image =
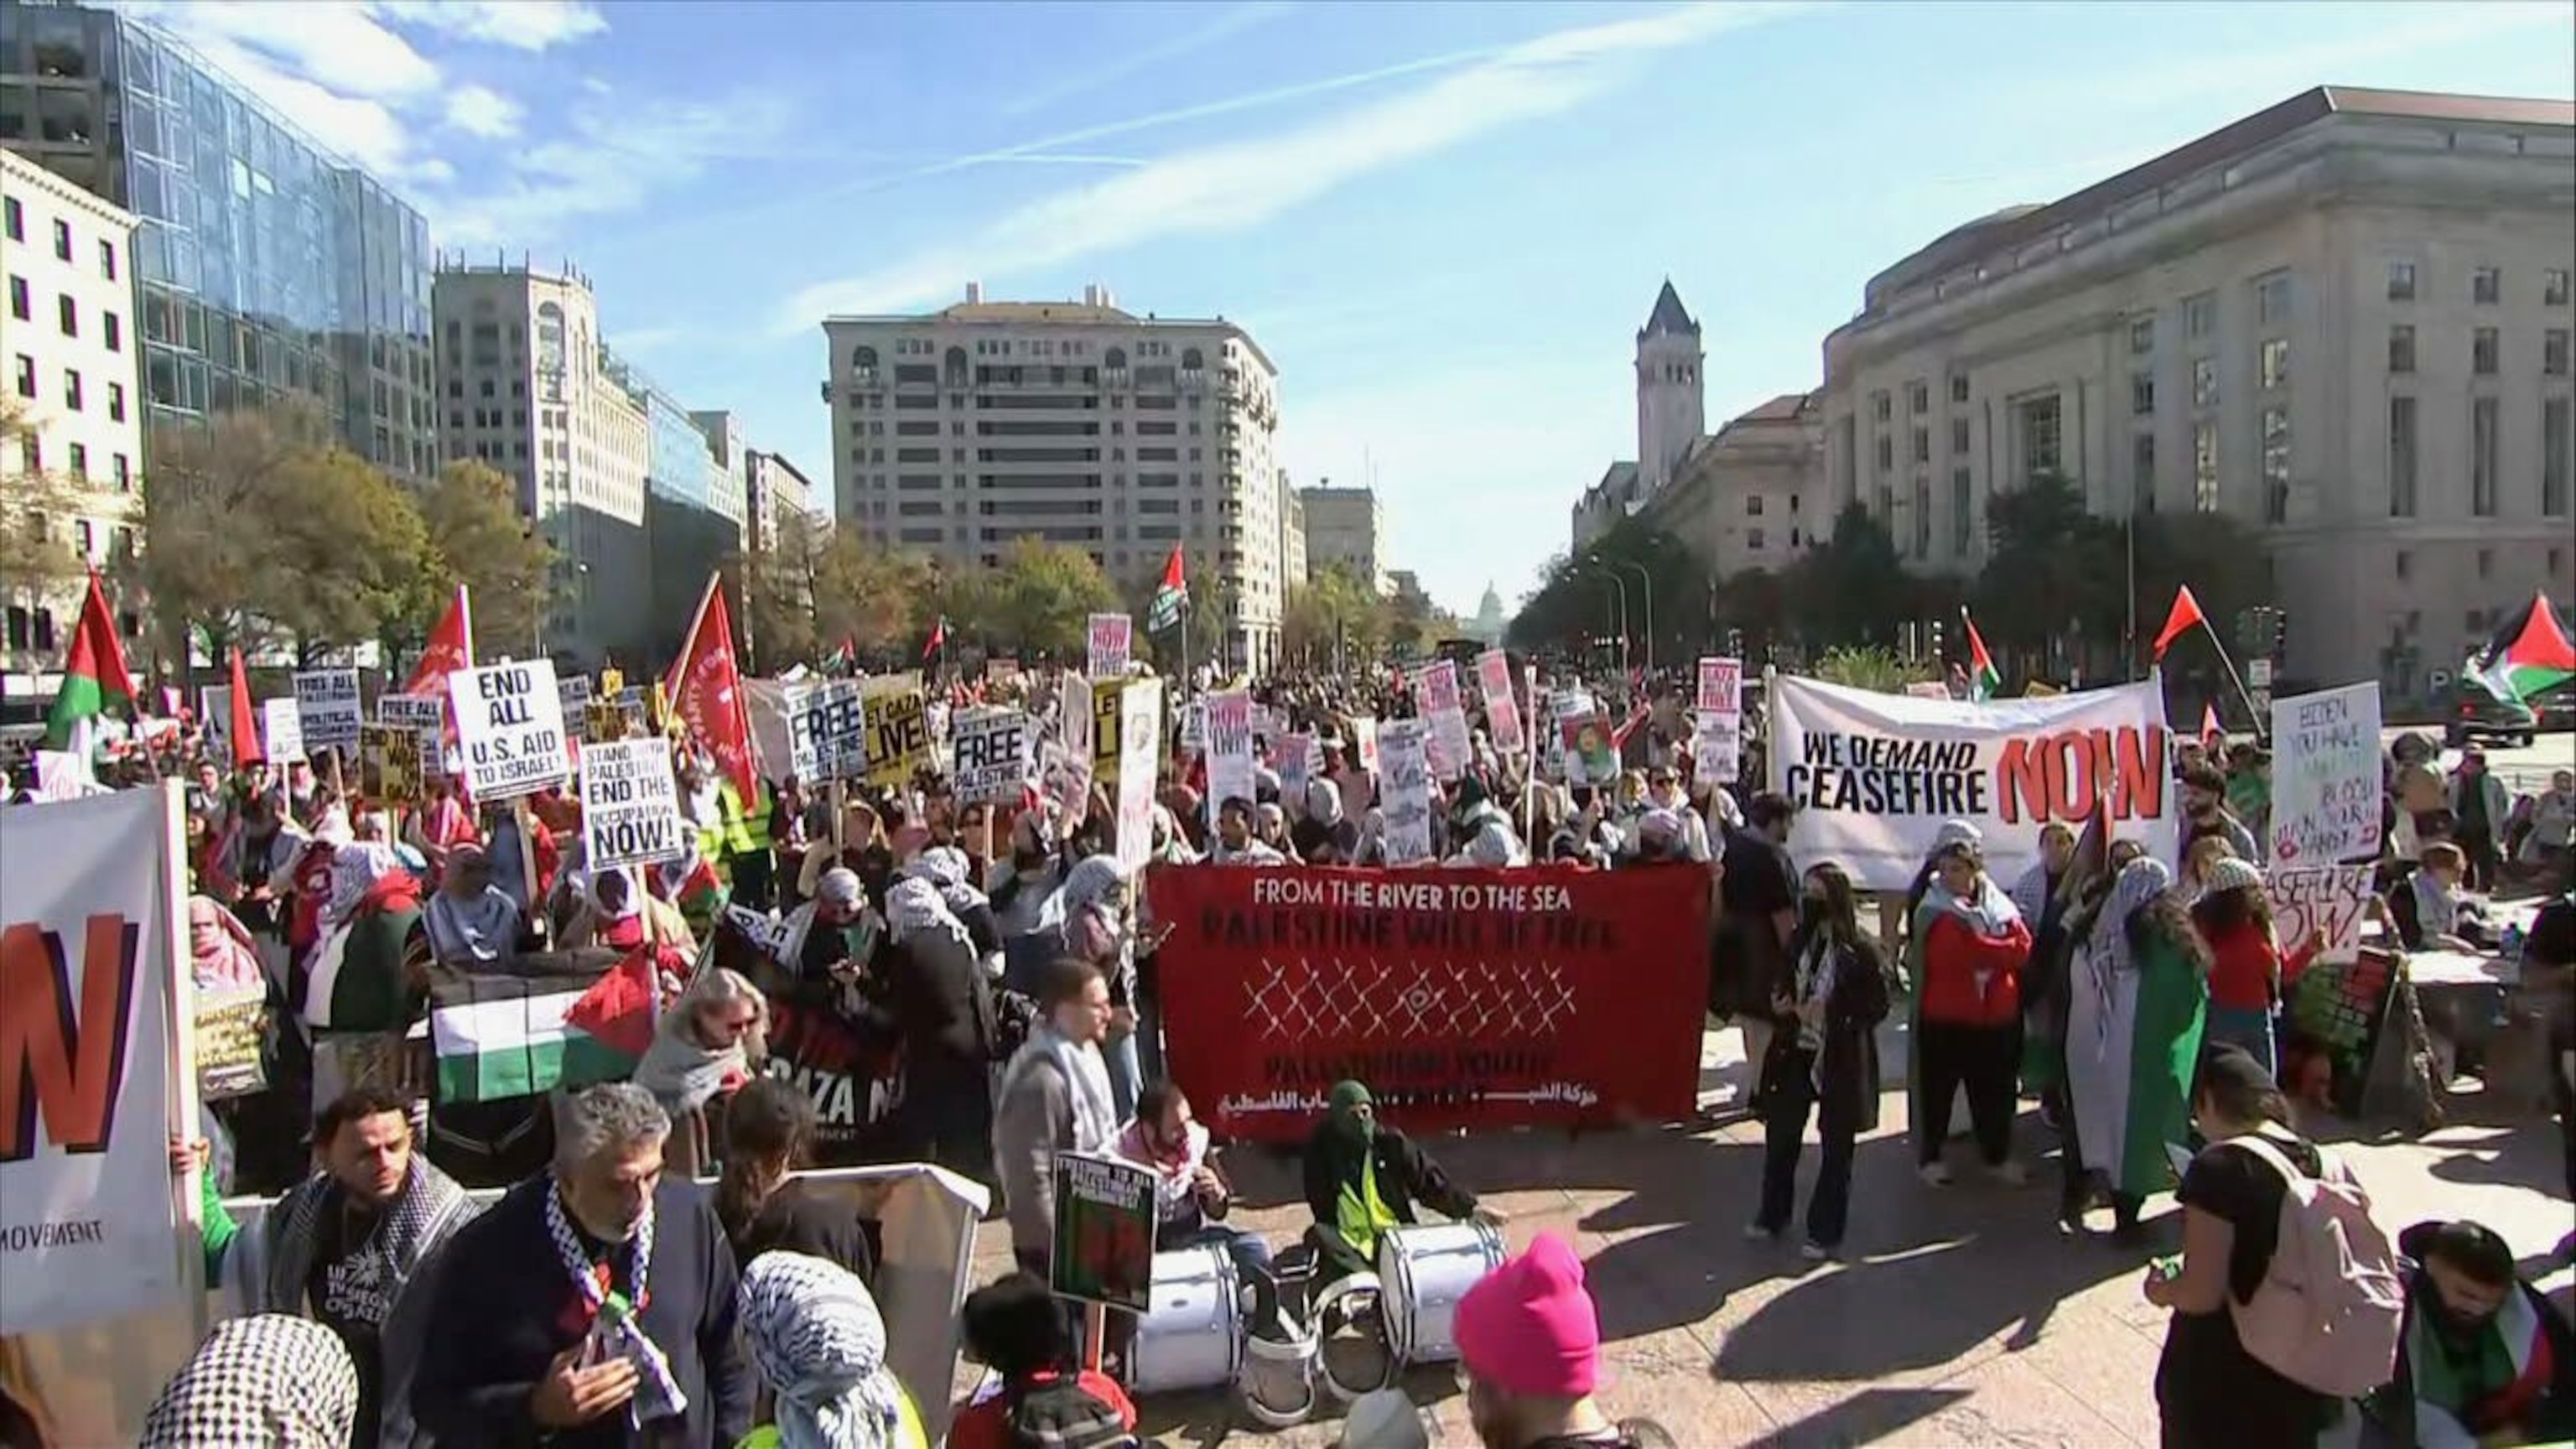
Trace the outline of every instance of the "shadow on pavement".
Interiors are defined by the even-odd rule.
[[[1872,1388],[1779,1428],[1767,1443],[1782,1449],[1841,1449],[1889,1438],[1971,1396],[1969,1390],[1950,1388]]]

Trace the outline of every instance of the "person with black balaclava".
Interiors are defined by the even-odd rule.
[[[1458,1185],[1400,1131],[1377,1121],[1374,1098],[1365,1084],[1346,1080],[1331,1088],[1327,1115],[1315,1128],[1302,1157],[1305,1197],[1315,1219],[1305,1236],[1320,1258],[1315,1286],[1319,1289],[1352,1273],[1374,1270],[1379,1239],[1389,1230],[1417,1223],[1417,1202],[1454,1219],[1492,1219],[1480,1209],[1474,1195]]]

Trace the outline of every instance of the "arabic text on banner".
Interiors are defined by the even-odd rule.
[[[551,660],[533,659],[455,671],[448,677],[468,791],[479,803],[511,799],[568,782],[571,773],[555,673]]]
[[[2176,807],[2159,679],[2041,699],[1965,702],[1878,693],[1782,674],[1769,691],[1769,787],[1786,795],[1797,809],[1788,848],[1796,859],[1839,861],[1862,890],[1903,891],[1910,887],[1944,821],[1964,819],[1982,831],[1988,871],[1999,881],[2016,881],[2036,857],[2039,831],[2052,820],[2080,828],[2099,797],[2107,801],[2113,836],[2135,839],[2160,860],[2176,859]]]
[[[1565,867],[1268,872],[1202,866],[1152,870],[1144,883],[1155,918],[1175,927],[1160,949],[1171,1072],[1214,1131],[1257,1142],[1305,1141],[1335,1081],[1367,1080],[1387,1118],[1413,1131],[1573,1126],[1618,1120],[1680,1120],[1695,1110],[1705,989],[1706,878],[1686,871],[1588,871]]]
[[[2382,799],[2379,685],[2372,681],[2274,700],[2272,707],[2272,797],[2269,851],[2273,865],[2319,864],[2378,854]]]

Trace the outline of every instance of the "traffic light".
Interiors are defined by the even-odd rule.
[[[1945,627],[1943,621],[1936,619],[1930,624],[1930,653],[1933,660],[1946,660],[1945,639]]]

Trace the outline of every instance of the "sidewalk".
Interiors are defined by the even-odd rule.
[[[1542,1230],[1564,1234],[1583,1254],[1603,1325],[1611,1412],[1655,1417],[1692,1449],[1740,1445],[2154,1445],[2158,1433],[2152,1386],[2166,1316],[2137,1295],[2145,1256],[2059,1235],[2054,1223],[2054,1141],[2026,1110],[2017,1137],[2037,1182],[2019,1191],[1985,1183],[1959,1150],[1960,1185],[1933,1191],[1914,1177],[1902,1091],[1890,1092],[1857,1157],[1847,1261],[1817,1266],[1800,1260],[1793,1241],[1754,1244],[1741,1237],[1760,1180],[1760,1126],[1744,1120],[1713,1130],[1435,1137],[1424,1144],[1454,1176],[1508,1216],[1506,1235],[1516,1251]],[[2474,1098],[2453,1102],[2454,1124],[2420,1141],[2324,1127],[2371,1191],[2389,1232],[2429,1216],[2472,1216],[2499,1230],[2527,1259],[2547,1252],[2571,1226],[2570,1205],[2542,1189],[2562,1181],[2553,1125],[2543,1120],[2481,1124]],[[1339,1425],[1322,1419],[1278,1434],[1262,1431],[1222,1397],[1159,1397],[1142,1404],[1146,1434],[1161,1445],[1261,1444],[1316,1449],[1335,1444]],[[1242,1197],[1234,1219],[1284,1245],[1304,1228],[1294,1160],[1237,1148],[1225,1161]],[[1406,1379],[1407,1392],[1432,1411],[1447,1449],[1473,1445],[1454,1371],[1426,1367]],[[1741,1092],[1744,1066],[1736,1032],[1710,1032],[1704,1042],[1703,1103],[1724,1106]],[[978,1239],[978,1282],[1008,1270],[1007,1229],[991,1222]],[[2149,1204],[2169,1251],[2179,1240],[2169,1196]],[[1885,1070],[1902,1081],[1902,1033],[1895,1033]],[[2564,1270],[2542,1281],[2565,1301],[2571,1278]]]

